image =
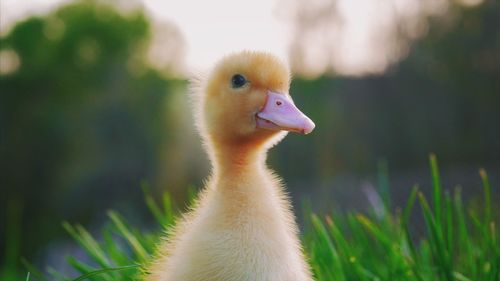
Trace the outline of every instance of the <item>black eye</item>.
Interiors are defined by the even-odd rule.
[[[246,78],[243,75],[237,74],[233,76],[231,80],[233,89],[234,88],[240,88],[244,86],[247,82]]]

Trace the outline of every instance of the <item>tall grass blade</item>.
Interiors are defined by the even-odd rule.
[[[80,225],[73,226],[67,222],[63,222],[63,227],[82,247],[89,255],[92,259],[102,267],[108,267],[112,266],[105,253],[102,249],[97,242],[87,230]]]
[[[108,211],[108,215],[111,219],[117,228],[120,235],[127,240],[133,251],[137,255],[138,261],[142,263],[147,262],[149,255],[142,245],[140,241],[132,233],[126,226],[122,219],[117,213],[113,211]]]
[[[319,218],[314,214],[312,214],[311,217],[312,224],[318,235],[317,239],[325,244],[327,250],[331,258],[332,265],[331,263],[333,278],[340,281],[345,280],[345,275],[343,269],[337,250],[334,245],[325,227]]]
[[[139,265],[128,265],[130,266],[125,266],[110,268],[105,268],[97,270],[92,271],[85,274],[77,278],[72,280],[73,281],[81,281],[89,278],[95,276],[105,273],[120,271],[132,269],[140,267]]]
[[[146,204],[149,209],[156,220],[157,221],[162,225],[166,225],[167,223],[167,219],[163,212],[162,213],[161,209],[155,201],[152,195],[151,194],[149,186],[146,182],[142,182],[144,183],[141,183],[141,188],[142,188]]]
[[[433,195],[432,195],[434,206],[434,217],[436,222],[435,226],[437,229],[437,233],[441,236],[442,232],[441,228],[442,224],[442,196],[441,194],[442,190],[439,172],[436,155],[431,153],[429,157],[429,162],[431,170],[431,174],[433,191]]]
[[[435,260],[438,270],[441,274],[441,278],[448,281],[452,281],[453,279],[450,266],[447,261],[447,254],[444,248],[444,243],[441,236],[439,234],[439,230],[436,226],[437,222],[423,194],[419,192],[419,201],[422,208],[424,219],[429,235],[429,242],[431,247],[433,259]]]
[[[49,281],[44,275],[41,271],[40,271],[34,266],[24,258],[21,258],[21,262],[26,269],[30,272],[30,279],[32,274],[36,279],[37,279],[41,281]]]
[[[382,199],[384,203],[386,210],[387,211],[391,210],[391,198],[390,194],[389,175],[389,171],[388,167],[387,160],[383,159],[384,160],[379,160],[377,163],[377,179],[378,185]]]
[[[491,200],[491,186],[486,172],[484,169],[480,169],[479,173],[481,178],[483,187],[484,189],[484,204],[485,202],[484,209],[484,213],[485,225],[490,225],[488,224],[492,221]]]

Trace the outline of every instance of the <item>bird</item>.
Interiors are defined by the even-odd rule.
[[[290,132],[305,134],[312,132],[315,126],[314,122],[296,107],[289,93],[291,74],[285,63],[271,53],[256,51],[242,51],[224,56],[203,79],[192,83],[192,102],[195,122],[211,164],[211,173],[191,210],[184,215],[157,248],[156,257],[146,270],[145,281],[313,281],[312,274],[299,239],[299,230],[294,217],[291,203],[281,179],[266,164],[267,151],[279,142]]]

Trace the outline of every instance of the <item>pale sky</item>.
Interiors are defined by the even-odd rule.
[[[190,72],[202,71],[206,69],[222,56],[231,52],[246,49],[269,51],[279,56],[283,59],[287,58],[288,39],[286,26],[284,22],[280,22],[274,15],[277,0],[244,1],[224,0],[201,1],[191,0],[176,1],[172,0],[143,0],[142,2],[149,14],[158,21],[165,21],[174,23],[180,30],[187,43],[186,62]],[[66,0],[0,0],[0,21],[2,33],[11,26],[14,21],[33,14],[42,14],[55,8],[62,2],[69,2]]]
[[[449,0],[304,0],[253,0],[213,0],[209,1],[197,0],[109,0],[109,2],[129,6],[143,5],[146,11],[156,22],[171,23],[177,26],[186,41],[185,62],[188,74],[207,70],[217,59],[226,54],[245,49],[268,51],[279,56],[286,61],[289,56],[290,47],[294,29],[292,17],[298,13],[308,13],[308,7],[330,7],[332,3],[337,3],[338,14],[334,14],[319,25],[312,28],[299,39],[302,45],[304,61],[298,70],[318,75],[332,67],[337,74],[352,75],[360,75],[383,72],[390,64],[396,62],[405,56],[410,42],[401,42],[394,36],[402,29],[406,30],[411,41],[426,33],[425,15],[440,14],[446,11]],[[60,4],[70,0],[0,0],[0,34],[5,34],[15,21],[34,14],[43,14],[55,8]],[[482,0],[462,0],[477,4]],[[297,3],[307,4],[300,7]],[[161,46],[156,46],[161,53]],[[311,9],[314,16],[315,10]]]
[[[286,58],[288,42],[286,26],[283,22],[278,21],[274,15],[276,0],[245,1],[223,0],[199,1],[192,0],[172,1],[144,0],[145,5],[154,17],[160,19],[168,19],[177,25],[181,30],[188,44],[187,65],[192,68],[205,68],[219,58],[225,54],[243,49],[262,50],[271,52]]]

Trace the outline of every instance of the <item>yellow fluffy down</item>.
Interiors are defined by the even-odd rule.
[[[301,248],[297,228],[289,200],[279,179],[265,164],[267,148],[285,136],[284,132],[265,130],[256,127],[255,114],[265,105],[267,90],[288,94],[290,79],[289,71],[282,62],[267,53],[253,52],[241,52],[223,58],[202,83],[194,96],[197,125],[212,163],[212,172],[194,207],[167,236],[157,250],[157,258],[148,269],[144,279],[148,281],[307,281],[313,280]],[[249,81],[243,88],[232,87],[231,79],[236,74],[242,75]]]

